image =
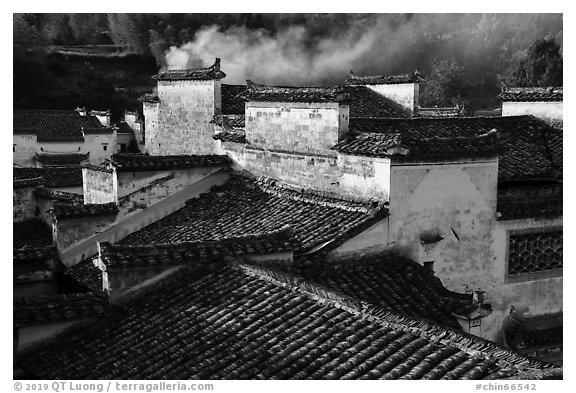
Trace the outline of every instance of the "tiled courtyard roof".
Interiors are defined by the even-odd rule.
[[[245,98],[248,101],[275,102],[296,102],[305,103],[328,102],[338,102],[347,101],[349,97],[344,88],[339,86],[325,86],[303,87],[275,86],[269,86],[256,84],[248,80]]]
[[[348,259],[343,262],[331,262],[315,266],[299,273],[307,280],[376,306],[382,309],[392,311],[399,314],[429,321],[459,330],[460,326],[453,314],[466,315],[477,308],[472,301],[472,294],[462,294],[450,291],[444,287],[440,280],[433,273],[414,261],[393,254],[387,253]]]
[[[43,164],[43,166],[61,166],[78,165],[82,162],[88,159],[89,154],[50,154],[44,153],[40,154],[36,153],[35,156],[36,160]]]
[[[65,112],[63,111],[49,111],[43,110],[39,111],[31,110],[14,110],[14,127],[13,129],[15,134],[36,134],[38,142],[82,142],[85,140],[81,129],[99,129],[103,127],[97,118],[90,115],[82,116],[74,111]]]
[[[165,81],[186,80],[217,80],[225,78],[226,74],[220,70],[220,59],[216,59],[215,63],[211,67],[179,70],[165,70],[160,72],[151,78],[157,80]]]
[[[345,84],[352,85],[364,85],[387,84],[419,83],[426,81],[422,77],[418,71],[416,71],[410,74],[387,75],[365,76],[361,76],[351,73],[345,82]]]
[[[503,101],[517,101],[521,102],[532,101],[563,101],[563,87],[527,87],[521,88],[515,87],[517,88],[505,88],[502,93],[498,97]]]
[[[13,249],[34,248],[52,246],[53,244],[52,235],[52,231],[49,225],[41,219],[37,218],[33,218],[13,223]]]
[[[494,157],[498,154],[497,132],[489,132],[484,134],[476,136],[430,137],[420,137],[413,135],[370,133],[363,133],[357,136],[343,141],[334,146],[333,149],[345,154],[378,157],[386,157],[395,156],[399,159],[413,159],[442,160],[469,157]]]
[[[64,187],[77,187],[83,185],[82,170],[78,165],[77,167],[55,168],[13,168],[13,180],[16,181],[24,179],[28,179],[41,177],[43,180],[42,182],[44,186],[49,188]]]
[[[112,156],[112,162],[117,168],[117,172],[156,171],[202,167],[215,166],[228,166],[230,162],[229,158],[224,155],[181,155],[159,156],[151,156],[143,154],[116,154]]]
[[[145,244],[211,240],[234,236],[241,236],[277,230],[287,225],[293,229],[295,237],[301,244],[301,249],[306,250],[329,241],[335,244],[355,235],[388,213],[386,209],[378,200],[358,200],[292,187],[270,179],[250,179],[237,176],[233,176],[226,184],[207,194],[203,194],[197,199],[191,199],[185,207],[146,227],[126,237],[119,243],[126,244]]]
[[[424,379],[498,379],[523,375],[533,379],[562,378],[562,369],[520,355],[482,339],[391,313],[310,285],[304,285],[285,276],[241,265],[226,265],[217,270],[184,269],[155,284],[143,294],[124,304],[122,312],[111,313],[105,318],[19,354],[19,364],[32,378],[47,379]]]
[[[227,257],[231,257],[255,255],[263,255],[290,252],[297,246],[292,231],[288,228],[278,230],[265,233],[245,236],[224,238],[217,241],[203,241],[176,243],[143,245],[114,245],[107,243],[101,243],[101,251],[104,263],[111,268],[138,267],[185,264],[190,263],[207,263]]]
[[[531,218],[543,218],[562,217],[563,213],[563,188],[562,184],[549,184],[545,185],[522,185],[506,187],[506,188],[501,187],[498,189],[497,208],[500,220]]]
[[[335,149],[352,154],[373,156],[380,154],[398,140],[413,142],[415,147],[424,155],[428,152],[441,154],[453,152],[457,153],[460,149],[483,152],[485,147],[490,151],[493,140],[490,131],[496,130],[499,159],[499,178],[501,182],[520,179],[557,178],[562,169],[562,132],[543,121],[532,116],[511,116],[507,117],[485,117],[429,118],[401,119],[350,119],[351,137],[336,145]],[[491,136],[480,140],[489,144],[484,147],[473,143],[480,135]]]
[[[106,295],[99,293],[77,293],[73,294],[68,294],[46,295],[31,297],[14,297],[13,319],[16,327],[39,325],[94,317],[103,315],[108,307],[108,301]]]

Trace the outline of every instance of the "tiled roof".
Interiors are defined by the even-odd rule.
[[[216,241],[202,241],[178,243],[139,245],[114,245],[107,243],[101,243],[101,251],[104,262],[110,268],[157,266],[162,265],[174,265],[190,263],[207,263],[227,257],[233,257],[249,255],[261,255],[288,252],[292,251],[297,246],[292,232],[288,227],[278,230],[265,233],[245,236],[224,238]]]
[[[13,249],[35,248],[53,246],[52,231],[49,225],[41,219],[37,218],[33,218],[18,222],[13,222]]]
[[[239,115],[215,115],[211,122],[224,128],[225,129],[237,128],[241,128],[241,129],[245,128],[245,114]]]
[[[366,119],[354,118],[350,119],[350,138],[336,145],[335,149],[344,149],[358,155],[373,155],[378,154],[396,140],[396,135],[401,135],[401,141],[411,140],[423,153],[428,152],[456,151],[463,147],[466,151],[470,146],[472,152],[483,153],[483,147],[468,144],[481,135],[490,135],[491,130],[497,130],[497,144],[499,148],[499,182],[517,179],[557,178],[562,169],[562,132],[550,126],[544,121],[532,116],[509,116],[507,117],[485,117],[429,118],[399,119]],[[491,137],[484,139],[492,145]],[[489,150],[492,146],[484,146]]]
[[[114,127],[106,127],[100,126],[102,127],[90,127],[82,128],[82,130],[84,134],[112,134],[117,129]]]
[[[36,153],[35,156],[36,160],[43,164],[45,166],[53,166],[78,165],[83,161],[88,160],[89,154],[73,154],[50,154],[44,153],[40,154]]]
[[[75,187],[83,185],[82,171],[80,167],[54,168],[13,168],[13,180],[15,181],[40,177],[43,179],[43,183],[45,187],[53,188],[58,187]]]
[[[64,202],[68,202],[74,204],[79,204],[83,203],[83,196],[78,194],[52,190],[47,188],[43,186],[40,186],[33,191],[34,195],[45,198],[58,201]]]
[[[368,117],[381,118],[404,118],[408,117],[403,109],[398,104],[365,86],[346,86],[342,89],[349,95],[350,101],[350,107],[349,118],[364,118]]]
[[[524,88],[505,88],[498,97],[503,101],[518,101],[522,102],[527,101],[563,101],[563,87],[526,87]]]
[[[523,352],[531,352],[539,348],[546,347],[562,346],[563,340],[563,313],[556,313],[558,314],[545,315],[520,319],[516,321],[518,323],[513,328],[506,331],[507,343],[510,347]]]
[[[60,322],[77,319],[91,318],[104,315],[108,307],[108,299],[104,294],[98,293],[74,293],[68,294],[47,295],[32,297],[14,297],[13,319],[17,327],[29,326]]]
[[[98,256],[92,256],[94,257],[87,258],[68,268],[64,272],[64,278],[68,281],[72,281],[74,285],[86,291],[95,292],[102,292],[103,289],[102,274],[101,270],[93,265],[93,259]]]
[[[118,124],[118,134],[129,134],[133,135],[134,134],[134,130],[125,122],[123,121]]]
[[[36,187],[41,185],[45,182],[44,181],[42,177],[38,176],[39,177],[25,178],[13,178],[13,189],[31,187]]]
[[[345,82],[345,84],[352,85],[361,85],[384,84],[391,84],[414,83],[420,83],[425,81],[417,70],[410,74],[388,75],[364,76],[359,76],[352,73],[350,75]]]
[[[234,176],[223,186],[217,187],[211,192],[189,201],[187,206],[125,238],[119,243],[126,244],[145,244],[211,240],[234,236],[240,236],[271,231],[289,225],[294,231],[295,236],[301,245],[301,249],[307,249],[331,241],[335,244],[357,234],[378,219],[386,215],[387,210],[380,201],[372,200],[355,200],[324,193],[311,191],[289,186],[273,180],[261,178],[256,180]]]
[[[476,136],[430,137],[420,137],[416,134],[380,133],[365,132],[351,138],[344,140],[333,147],[333,149],[345,154],[379,157],[395,156],[399,158],[414,159],[442,160],[466,157],[493,157],[497,155],[497,132],[489,132]]]
[[[221,84],[221,103],[222,107],[221,109],[223,115],[244,115],[245,111],[245,101],[243,97],[246,93],[247,85],[233,85]]]
[[[302,284],[287,277],[246,266],[224,266],[217,270],[184,269],[155,284],[142,296],[136,297],[123,305],[123,312],[110,313],[106,318],[18,354],[19,365],[33,378],[44,379],[398,379],[497,379],[523,374],[535,379],[562,378],[562,369],[525,357],[482,339],[380,310],[353,299],[345,298],[313,286]]]
[[[303,87],[273,86],[260,85],[247,80],[247,88],[245,98],[248,101],[275,102],[300,102],[304,103],[321,102],[338,102],[347,101],[349,97],[344,88],[339,86],[325,86]]]
[[[159,103],[160,101],[157,93],[146,93],[144,94],[138,98],[139,101],[144,102],[155,103]]]
[[[75,218],[102,215],[115,215],[118,213],[119,209],[116,203],[112,202],[111,203],[101,204],[81,204],[69,205],[55,204],[51,212],[59,219],[66,218]]]
[[[46,261],[52,259],[56,257],[56,250],[55,246],[50,245],[50,246],[39,247],[23,248],[18,249],[14,248],[13,251],[13,263],[16,264],[24,262],[42,261]]]
[[[563,213],[563,188],[562,184],[549,184],[545,185],[522,185],[506,187],[506,188],[501,187],[498,189],[497,204],[497,210],[500,220],[530,218],[562,217]]]
[[[182,80],[217,80],[225,78],[226,74],[220,70],[220,59],[217,58],[215,62],[212,66],[205,68],[178,70],[165,70],[160,72],[152,77],[152,79],[165,81]]]
[[[166,170],[181,169],[214,166],[229,166],[230,160],[226,155],[181,155],[159,156],[151,156],[143,154],[116,154],[112,156],[112,162],[117,168],[118,172],[154,171],[159,170]]]
[[[414,261],[390,253],[386,253],[345,260],[344,262],[329,262],[314,266],[299,273],[307,280],[384,309],[403,315],[429,321],[460,330],[460,326],[453,314],[466,315],[477,308],[472,301],[472,294],[462,294],[449,291],[433,273]]]
[[[95,116],[82,116],[74,111],[65,112],[61,111],[50,111],[18,110],[14,110],[14,133],[17,134],[27,133],[36,134],[38,142],[83,142],[84,140],[82,129],[100,129],[104,127]]]

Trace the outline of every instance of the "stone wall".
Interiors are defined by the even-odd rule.
[[[502,116],[531,115],[541,118],[550,119],[563,119],[563,102],[553,101],[555,102],[502,102]]]
[[[215,113],[220,104],[215,102],[216,98],[220,94],[215,91],[220,88],[220,84],[213,81],[158,81],[158,96],[160,101],[158,105],[157,124],[154,118],[154,111],[151,107],[146,108],[149,104],[145,104],[146,129],[146,149],[152,155],[203,154],[211,154],[215,152],[216,145],[212,137],[214,133],[214,126],[211,122]]]
[[[103,204],[113,202],[118,202],[118,190],[117,177],[115,167],[108,170],[90,169],[92,168],[82,168],[83,182],[83,188],[84,204]]]
[[[36,199],[33,193],[34,187],[24,187],[20,188],[13,188],[13,221],[22,221],[36,216]]]
[[[274,178],[303,187],[357,196],[374,197],[384,200],[388,200],[390,187],[390,161],[386,159],[340,155],[333,151],[331,155],[324,155],[264,150],[234,143],[222,143],[222,150],[228,154],[235,163],[237,169],[245,169],[257,176],[264,176]]]
[[[405,83],[401,84],[392,84],[370,85],[366,86],[371,89],[396,103],[404,109],[412,113],[419,107],[419,84],[415,83]]]
[[[246,138],[251,144],[272,150],[281,150],[306,153],[323,153],[339,142],[339,129],[341,121],[339,103],[285,103],[247,102],[246,107]]]

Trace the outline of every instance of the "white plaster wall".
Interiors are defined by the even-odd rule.
[[[494,230],[493,252],[496,258],[490,273],[491,281],[486,288],[486,301],[492,304],[493,310],[492,314],[484,319],[482,323],[482,332],[484,337],[502,342],[502,323],[509,314],[511,306],[526,310],[526,316],[534,316],[550,314],[563,311],[563,273],[561,269],[552,271],[529,274],[508,278],[507,265],[508,235],[509,231],[528,229],[541,229],[562,227],[563,221],[561,217],[553,219],[529,219],[498,221]]]
[[[84,204],[104,204],[112,202],[118,203],[118,184],[116,171],[113,169],[112,173],[84,168],[82,168],[83,184],[83,188]]]
[[[341,113],[338,103],[285,103],[247,102],[246,107],[246,137],[249,142],[267,149],[312,153],[322,153],[338,143],[339,130]]]
[[[22,166],[28,167],[32,167],[36,166],[36,161],[34,158],[37,148],[36,135],[13,135],[13,144],[16,144],[15,150],[13,153],[13,163]]]
[[[563,119],[563,101],[557,102],[502,102],[502,116],[532,115],[540,118],[557,119]]]
[[[85,152],[90,152],[89,158],[89,162],[95,164],[100,164],[105,160],[110,159],[112,154],[116,153],[117,145],[117,133],[115,130],[113,133],[107,134],[91,134],[85,135],[85,140],[83,148]],[[103,144],[107,144],[107,150],[103,150]]]
[[[379,221],[358,235],[346,241],[335,249],[328,253],[328,260],[336,260],[365,255],[383,251],[388,248],[389,238],[389,230],[388,232],[389,220],[387,216],[385,219]]]
[[[434,260],[434,270],[448,288],[460,292],[487,287],[494,259],[492,252],[492,236],[495,224],[497,176],[497,160],[484,162],[436,165],[393,165],[391,171],[390,210],[390,245],[399,252],[421,263]],[[440,242],[426,246],[421,244],[420,237],[422,233],[436,231],[444,238]]]
[[[359,195],[376,197],[383,200],[388,201],[390,197],[390,170],[391,166],[389,158],[374,158],[354,156],[338,154],[338,166],[341,172],[340,183],[340,188]]]
[[[419,84],[415,83],[407,83],[403,84],[392,84],[370,85],[365,86],[372,90],[393,101],[405,109],[413,113],[415,108],[419,107]]]

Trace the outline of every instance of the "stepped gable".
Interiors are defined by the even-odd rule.
[[[270,86],[257,84],[247,79],[247,89],[244,98],[248,101],[273,102],[291,102],[307,103],[330,102],[347,102],[350,98],[343,87],[337,86],[313,86],[303,87],[281,86]]]
[[[100,130],[105,128],[96,117],[90,115],[82,116],[75,111],[24,110],[14,110],[13,114],[14,124],[13,130],[14,134],[32,134],[37,135],[37,142],[84,142],[84,137],[83,129],[87,129]]]
[[[104,294],[96,293],[74,293],[70,294],[65,294],[47,295],[27,297],[13,297],[13,316],[15,327],[20,327],[54,323],[78,319],[92,318],[104,315],[108,308],[108,299]]]
[[[82,172],[81,168],[78,165],[73,167],[55,168],[29,168],[13,167],[13,178],[14,184],[29,184],[23,180],[42,178],[41,184],[48,188],[65,187],[78,187],[83,185]]]
[[[107,215],[116,215],[119,211],[118,205],[114,202],[103,204],[76,204],[72,205],[64,204],[55,204],[52,210],[52,214],[59,219],[77,218],[84,217]]]
[[[220,59],[216,58],[215,62],[212,66],[203,68],[176,70],[164,70],[153,76],[152,78],[156,80],[163,81],[193,80],[219,80],[225,78],[226,74],[220,70]]]
[[[113,245],[109,243],[101,243],[101,253],[103,261],[109,268],[139,267],[154,266],[187,264],[191,263],[198,264],[221,261],[225,258],[254,255],[261,255],[290,252],[297,246],[292,231],[288,226],[279,230],[258,234],[224,238],[218,240],[146,245]]]
[[[563,213],[563,184],[528,184],[523,185],[504,187],[498,189],[497,205],[498,219],[502,220],[532,218],[545,218],[562,217]]]
[[[43,165],[46,166],[61,166],[78,165],[89,158],[89,154],[74,154],[76,153],[68,154],[61,154],[35,153],[35,159]]]
[[[391,84],[421,83],[426,81],[420,74],[417,69],[415,72],[407,74],[387,75],[362,76],[356,75],[352,71],[347,79],[346,78],[345,84],[350,85],[368,85]]]
[[[230,166],[230,159],[224,155],[180,155],[158,156],[152,156],[145,154],[113,154],[111,162],[116,168],[118,172],[158,171],[180,169],[185,169],[201,167],[218,166]]]
[[[498,97],[502,101],[522,102],[539,101],[563,101],[563,87],[505,87],[502,92]]]
[[[202,194],[199,198],[189,200],[187,206],[144,228],[124,238],[120,243],[135,245],[215,240],[228,237],[243,236],[277,230],[288,224],[293,230],[295,238],[301,243],[297,251],[309,250],[314,247],[329,242],[334,246],[353,236],[387,215],[387,209],[381,201],[374,199],[356,199],[343,197],[328,193],[303,189],[274,180],[265,178],[247,178],[234,175],[226,184],[220,187],[214,187],[210,193]]]
[[[479,338],[392,313],[285,276],[244,265],[222,265],[218,270],[186,268],[154,284],[139,296],[124,304],[122,312],[112,313],[94,323],[20,353],[17,358],[20,365],[31,377],[41,379],[405,379],[499,379],[520,376],[533,379],[562,379],[562,369],[521,355]]]

